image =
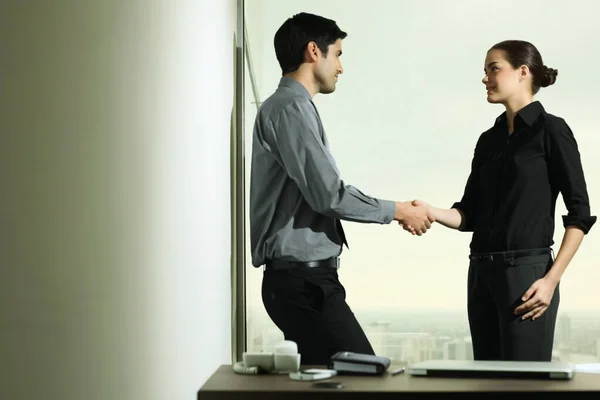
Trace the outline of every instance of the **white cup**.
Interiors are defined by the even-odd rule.
[[[285,373],[298,372],[300,368],[300,354],[282,354],[274,353],[274,362],[275,370],[279,373]]]

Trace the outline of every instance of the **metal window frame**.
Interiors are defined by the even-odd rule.
[[[237,0],[237,9],[236,32],[234,36],[235,51],[234,56],[234,103],[231,127],[231,180],[230,184],[231,198],[231,290],[232,297],[231,308],[232,340],[232,359],[234,363],[242,360],[242,354],[247,349],[246,290],[246,257],[245,196],[246,192],[245,181],[245,74],[247,69],[252,88],[253,102],[258,110],[261,103],[254,73],[248,38],[245,16],[245,0]]]
[[[244,51],[245,47],[244,36],[245,29],[244,12],[244,0],[237,0],[236,31],[234,37],[235,52],[234,57],[234,102],[231,131],[231,146],[230,163],[231,179],[230,183],[231,203],[231,313],[232,336],[231,338],[232,360],[233,364],[242,359],[242,355],[246,348],[246,326],[245,277],[245,202],[244,195],[245,191],[244,122],[244,67]]]

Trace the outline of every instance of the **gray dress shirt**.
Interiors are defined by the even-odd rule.
[[[315,261],[340,256],[345,238],[340,220],[368,223],[389,224],[395,215],[395,202],[369,197],[354,187],[344,184],[330,150],[320,117],[309,93],[303,85],[291,78],[283,77],[275,93],[265,100],[258,112],[253,132],[249,212],[252,264],[256,267],[263,265],[267,259],[281,259],[291,261]]]

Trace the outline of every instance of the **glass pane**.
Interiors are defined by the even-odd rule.
[[[374,197],[401,201],[420,198],[445,209],[461,198],[469,171],[475,145],[480,134],[489,128],[505,108],[487,103],[482,79],[485,54],[493,44],[506,39],[530,40],[541,52],[547,65],[560,70],[556,84],[536,95],[548,112],[564,117],[574,132],[581,152],[593,213],[600,201],[600,138],[596,116],[600,107],[600,83],[593,70],[600,58],[600,26],[594,21],[600,10],[600,4],[593,1],[558,2],[506,0],[501,3],[477,0],[365,1],[321,0],[294,1],[276,0],[246,0],[246,20],[254,70],[261,101],[274,92],[281,74],[273,49],[273,34],[288,17],[305,10],[333,19],[350,35],[343,41],[343,71],[333,95],[317,95],[314,100],[322,119],[335,158],[345,182]],[[343,251],[340,279],[347,292],[347,300],[378,354],[392,358],[396,362],[415,362],[428,359],[473,359],[466,310],[466,285],[470,235],[436,225],[424,237],[409,236],[394,223],[386,226],[343,222],[350,248]],[[600,245],[599,226],[594,226],[563,276],[559,314],[555,335],[554,358],[579,362],[597,361],[600,349],[600,300],[597,289],[600,273],[598,257],[594,252]],[[267,316],[261,301],[262,270],[250,266],[250,249],[247,241],[248,351],[270,350],[283,337]],[[247,74],[246,99],[246,170],[249,174],[253,123],[255,111]],[[561,216],[567,213],[560,195],[556,208],[555,253],[559,249],[564,231]]]
[[[245,163],[246,185],[245,201],[246,207],[246,260],[247,264],[246,277],[246,288],[247,348],[247,352],[274,351],[274,345],[283,340],[283,334],[271,321],[262,305],[261,294],[261,285],[262,269],[256,269],[251,264],[251,259],[249,214],[248,209],[249,202],[250,168],[252,144],[252,133],[254,122],[257,112],[257,102],[261,101],[261,87],[255,87],[253,91],[252,82],[253,78],[250,72],[252,68],[247,65],[245,71]],[[256,61],[254,47],[250,47],[250,53],[255,72],[261,60]],[[252,46],[252,38],[249,32],[248,45]],[[258,93],[256,97],[254,90]]]

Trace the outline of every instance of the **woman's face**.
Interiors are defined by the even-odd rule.
[[[497,103],[506,104],[511,98],[523,96],[525,90],[531,87],[525,81],[529,75],[529,71],[527,67],[523,66],[516,69],[507,61],[503,50],[491,49],[487,54],[484,65],[484,69],[485,75],[482,81],[486,88],[487,92],[487,102],[495,104]]]

